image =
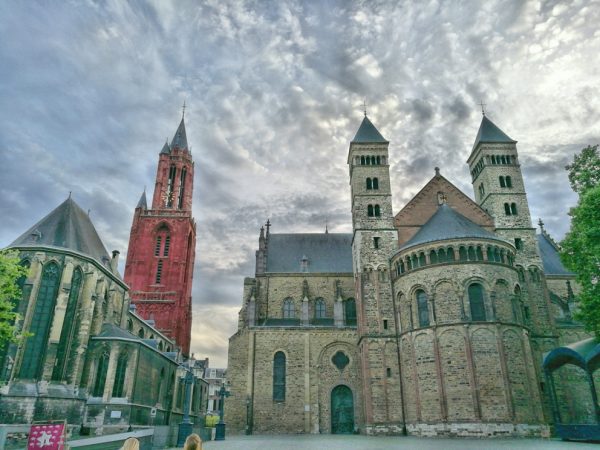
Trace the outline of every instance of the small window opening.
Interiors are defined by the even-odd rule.
[[[154,256],[160,256],[160,252],[162,237],[160,236],[159,235],[156,239],[155,249],[154,254]]]
[[[506,187],[511,188],[512,188],[512,183],[510,175],[505,177]]]
[[[155,282],[156,284],[160,284],[161,282],[162,273],[163,265],[163,261],[161,260],[159,260],[157,265],[157,269],[156,273]]]
[[[167,256],[169,255],[170,243],[170,235],[167,235],[165,238],[165,243],[164,247],[163,256]]]
[[[373,240],[373,244],[375,249],[379,249],[379,247],[380,237],[374,237]]]
[[[512,216],[513,215],[517,215],[517,208],[516,203],[511,203],[510,208]]]
[[[388,321],[389,320],[385,319],[383,321],[383,326],[384,330],[387,330],[388,328]]]
[[[517,250],[523,250],[523,242],[521,238],[516,238],[514,239],[515,243],[515,246]]]
[[[388,378],[392,376],[392,372],[391,368],[388,367],[386,370],[386,373]]]
[[[376,176],[374,179],[373,177],[372,184],[372,189],[377,190],[379,189],[378,183],[378,179]]]

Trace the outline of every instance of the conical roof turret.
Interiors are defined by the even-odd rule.
[[[147,202],[146,195],[146,191],[144,190],[140,198],[136,207],[136,209],[139,208],[141,208],[145,210],[147,209]]]
[[[365,116],[354,138],[350,143],[389,143],[381,134],[376,128],[365,114]]]
[[[170,148],[168,143],[168,139],[167,139],[160,152],[160,154],[169,154],[170,152]]]

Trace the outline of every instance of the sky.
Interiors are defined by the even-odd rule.
[[[120,249],[123,269],[134,208],[145,186],[153,187],[159,153],[166,139],[171,139],[181,118],[184,100],[187,134],[195,163],[194,210],[198,238],[193,290],[192,350],[197,358],[209,357],[211,367],[226,367],[228,338],[236,331],[244,277],[253,276],[259,228],[270,217],[273,232],[323,232],[327,221],[330,232],[351,232],[350,197],[346,160],[349,143],[361,123],[365,101],[369,118],[390,143],[390,167],[395,214],[434,176],[434,167],[469,196],[473,197],[467,160],[481,120],[481,101],[486,105],[486,115],[517,143],[534,224],[541,216],[549,233],[559,241],[569,229],[568,209],[576,204],[564,167],[583,146],[600,143],[600,5],[598,1],[520,1],[516,0],[456,1],[224,1],[1,1],[0,7],[0,247],[6,246],[70,195],[90,215],[108,251]]]

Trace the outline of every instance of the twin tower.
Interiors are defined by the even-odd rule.
[[[196,225],[192,215],[192,201],[194,170],[194,165],[187,140],[183,117],[170,144],[166,142],[160,151],[152,204],[148,208],[145,190],[136,207],[131,230],[125,270],[125,282],[129,285],[131,299],[137,313],[147,321],[153,321],[155,327],[169,337],[174,339],[184,355],[189,356],[192,314],[191,303],[191,294],[195,253]]]

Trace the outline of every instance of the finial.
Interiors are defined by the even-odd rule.
[[[544,229],[544,223],[541,218],[540,218],[538,222],[539,225],[542,232],[546,231]]]
[[[265,225],[267,230],[267,235],[269,235],[270,231],[271,224],[269,219],[268,219]]]
[[[486,104],[481,101],[480,102],[480,103],[482,111],[482,115],[485,116],[485,108]]]
[[[72,191],[69,191],[69,195],[68,198],[71,199],[72,193]]]
[[[435,167],[435,175],[438,176],[440,175],[440,171],[439,167]]]
[[[364,98],[363,103],[364,116],[367,117],[367,113],[366,98],[365,100]]]
[[[184,100],[182,108],[182,120],[185,116],[186,103],[185,100]]]
[[[326,221],[325,234],[328,234],[328,220],[326,217]]]

